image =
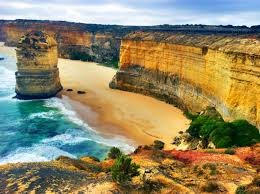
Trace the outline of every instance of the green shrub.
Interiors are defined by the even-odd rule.
[[[229,148],[225,150],[224,153],[227,154],[234,155],[235,154],[235,150],[231,148]]]
[[[112,175],[112,179],[116,182],[120,184],[122,184],[126,182],[126,181],[130,181],[132,178],[132,177],[140,175],[138,170],[140,167],[140,166],[134,163],[132,163],[132,159],[125,155],[120,155],[116,160],[114,164],[111,168]]]
[[[70,53],[70,59],[73,60],[89,61],[93,61],[95,59],[93,58],[95,57],[91,56],[85,52],[75,51],[74,51]]]
[[[155,149],[162,150],[164,147],[165,143],[161,141],[157,140],[155,140],[153,144],[153,146]]]
[[[190,127],[186,130],[192,137],[196,138],[200,138],[205,140],[212,141],[217,148],[223,148],[237,146],[239,147],[244,146],[249,146],[254,144],[260,141],[260,135],[258,129],[244,120],[238,120],[231,122],[225,122],[222,118],[218,117],[210,116],[200,115],[191,122]]]
[[[198,165],[195,165],[193,168],[194,173],[195,172],[198,172]]]
[[[185,111],[184,114],[184,116],[187,116],[185,117],[191,120],[195,120],[198,116],[197,114],[193,114],[188,111]]]
[[[116,147],[111,147],[113,148],[110,148],[108,155],[108,157],[112,159],[116,159],[118,157],[122,155],[122,153],[120,149]]]
[[[238,188],[237,186],[236,193],[237,194],[246,194],[246,187],[244,186],[239,186]]]
[[[200,169],[197,173],[197,176],[202,176],[204,173],[204,171]]]
[[[260,187],[260,176],[256,177],[255,177],[253,181],[251,182],[258,187]]]
[[[245,120],[237,120],[231,123],[234,129],[233,138],[233,144],[237,146],[247,146],[260,142],[260,137],[259,130],[254,126],[249,123]]]
[[[202,187],[202,191],[207,192],[215,192],[219,190],[219,185],[215,182],[211,181],[207,183],[205,183],[207,184]]]
[[[206,163],[201,167],[204,169],[210,168],[208,169],[212,170],[216,170],[217,168],[216,164],[212,163]]]
[[[216,170],[212,170],[211,168],[210,175],[214,176],[218,173],[217,172]]]
[[[111,67],[112,67],[116,69],[120,68],[119,67],[119,59],[116,57],[113,58],[104,65]]]

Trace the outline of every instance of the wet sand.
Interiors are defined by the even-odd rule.
[[[117,70],[93,63],[69,60],[65,59],[59,59],[60,78],[64,89],[61,93],[61,96],[71,104],[81,118],[93,128],[105,136],[123,136],[129,139],[132,145],[136,146],[139,145],[151,144],[156,139],[164,141],[166,144],[166,149],[170,149],[172,147],[171,142],[178,132],[186,129],[189,125],[189,120],[186,119],[181,110],[153,98],[138,94],[122,91],[109,89],[108,85],[112,78],[115,74]],[[77,94],[78,89],[86,92],[86,94]],[[69,89],[69,88],[74,90],[70,92],[65,90]]]

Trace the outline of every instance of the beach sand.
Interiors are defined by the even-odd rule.
[[[111,81],[117,70],[93,63],[63,59],[59,59],[60,78],[64,89],[61,93],[61,96],[71,104],[78,114],[81,119],[85,120],[88,125],[98,131],[104,136],[112,137],[115,136],[122,136],[127,138],[133,146],[152,144],[154,140],[158,139],[166,143],[165,149],[170,149],[173,147],[171,143],[174,137],[181,131],[185,130],[189,125],[189,120],[185,118],[181,110],[178,109],[173,106],[160,101],[153,98],[138,94],[117,90],[113,90],[108,87],[109,82]],[[86,91],[86,94],[77,94],[78,90]],[[66,91],[69,88],[74,90],[72,92]]]
[[[169,149],[173,147],[171,143],[174,137],[181,131],[185,130],[189,125],[190,121],[183,115],[182,111],[173,106],[148,96],[117,90],[113,90],[108,87],[109,81],[110,83],[117,70],[110,68],[93,63],[63,59],[59,59],[60,78],[64,89],[59,95],[63,99],[68,102],[77,113],[79,117],[85,121],[89,126],[99,132],[102,136],[114,139],[123,138],[127,141],[126,143],[134,146],[152,144],[154,140],[158,139],[166,143],[165,149]],[[0,50],[1,52],[15,57],[15,47],[6,47],[0,42]],[[86,94],[77,94],[78,90],[86,91]],[[74,90],[71,92],[65,91],[69,88]]]

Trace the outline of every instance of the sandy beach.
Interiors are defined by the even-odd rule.
[[[158,139],[166,143],[165,149],[169,149],[172,147],[171,142],[178,132],[186,129],[189,125],[189,120],[184,116],[182,111],[173,106],[148,96],[117,90],[113,90],[108,87],[109,82],[111,81],[117,70],[94,63],[70,60],[66,59],[59,59],[60,79],[64,89],[59,95],[63,99],[68,102],[77,113],[79,117],[83,120],[92,128],[99,132],[103,136],[111,138],[112,137],[125,137],[128,144],[135,146],[149,144]],[[0,43],[0,51],[9,55],[15,56],[15,47],[7,47],[3,46],[3,43]],[[86,94],[77,94],[78,89],[86,92]],[[74,90],[70,92],[66,90],[69,88]]]
[[[157,139],[161,140],[166,143],[166,149],[170,149],[172,147],[171,142],[178,132],[187,128],[189,124],[189,120],[186,119],[181,110],[178,109],[170,105],[150,97],[128,92],[110,89],[108,85],[112,78],[115,74],[117,70],[93,63],[63,59],[59,59],[59,65],[61,81],[64,88],[63,92],[61,92],[62,97],[70,102],[80,117],[88,123],[94,129],[102,133],[102,135],[111,137],[117,135],[127,137],[134,146],[150,144]],[[86,94],[77,94],[78,89],[86,92]],[[72,92],[66,91],[69,88],[74,90]]]

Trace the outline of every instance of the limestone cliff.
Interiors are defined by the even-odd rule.
[[[57,21],[37,20],[23,20],[20,19],[16,20],[0,20],[0,41],[4,41],[7,46],[16,46],[21,36],[33,30],[44,31],[55,38],[58,44],[58,49],[59,57],[66,58],[74,58],[73,55],[83,54],[85,59],[101,63],[110,63],[117,62],[119,58],[120,41],[127,34],[138,30],[147,31],[168,31],[176,33],[195,34],[229,34],[238,36],[257,36],[260,30],[259,26],[254,26],[250,28],[243,26],[218,26],[196,25],[169,25],[147,26],[128,26],[112,25],[90,24],[77,23]]]
[[[110,87],[124,90],[138,92],[156,97],[178,106],[183,109],[195,112],[200,112],[208,106],[214,106],[221,114],[226,119],[245,119],[260,128],[260,41],[253,38],[247,38],[218,35],[189,35],[166,33],[152,33],[136,32],[125,37],[121,44],[120,59],[120,68],[110,85]]]
[[[58,61],[57,54],[57,44],[55,40],[51,37],[45,33],[38,31],[28,33],[21,38],[16,50],[17,61],[16,84],[16,89],[17,97],[23,99],[46,98],[53,96],[62,89],[60,82],[59,76],[59,72],[57,66]]]
[[[18,22],[9,22],[4,24],[0,30],[0,39],[2,35],[4,37],[5,45],[10,46],[16,46],[19,41],[20,37],[26,33],[32,31],[43,31],[50,35],[57,41],[58,47],[58,51],[59,57],[66,58],[73,58],[73,55],[78,53],[82,54],[83,53],[87,55],[91,61],[100,62],[109,62],[115,60],[117,60],[119,56],[120,40],[115,33],[112,33],[108,31],[94,31],[81,25],[59,22],[22,21]]]

